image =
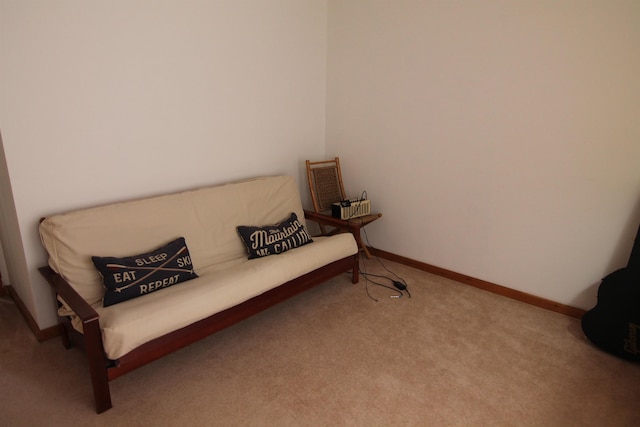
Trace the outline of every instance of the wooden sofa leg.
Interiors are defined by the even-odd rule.
[[[85,347],[88,360],[97,414],[104,412],[112,407],[109,385],[109,381],[107,369],[107,362],[104,353],[98,317],[82,324],[85,340]]]
[[[69,332],[66,326],[61,322],[58,325],[59,330],[62,344],[64,348],[68,350],[72,347],[71,338],[70,340]]]
[[[354,265],[352,271],[352,283],[355,284],[359,282],[359,253],[354,254]]]

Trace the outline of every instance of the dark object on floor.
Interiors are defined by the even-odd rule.
[[[584,315],[581,322],[583,331],[589,340],[599,347],[608,352],[622,358],[640,363],[640,230],[639,228],[627,267],[618,270],[606,276],[602,281],[598,290],[598,300],[596,306]]]

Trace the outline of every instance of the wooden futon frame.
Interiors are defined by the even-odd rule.
[[[60,317],[60,330],[63,344],[67,349],[75,345],[84,348],[88,359],[97,413],[101,413],[112,407],[109,385],[109,381],[195,342],[264,310],[347,271],[352,270],[352,283],[357,283],[359,278],[359,254],[340,259],[317,269],[233,307],[146,343],[138,347],[117,360],[111,360],[106,357],[103,346],[99,315],[64,279],[49,267],[43,267],[39,270],[53,288],[56,294],[62,298],[81,320],[84,333],[79,333],[72,327],[70,319],[66,317]]]

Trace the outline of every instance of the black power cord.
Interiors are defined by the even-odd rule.
[[[411,295],[407,287],[407,285],[399,281],[393,281],[393,284],[395,287],[396,288],[402,292],[402,291],[406,291],[410,298],[411,296]]]
[[[403,295],[403,292],[406,292],[411,299],[411,294],[408,288],[408,285],[405,280],[385,266],[381,259],[376,255],[374,255],[375,258],[382,267],[388,272],[396,278],[394,279],[386,276],[382,276],[378,275],[377,277],[381,277],[386,279],[390,281],[396,289],[400,291],[400,295]],[[365,227],[360,228],[364,233],[367,244],[370,248],[375,249],[370,243],[367,232]],[[399,298],[394,295],[393,298]]]
[[[401,298],[404,294],[405,291],[410,298],[412,298],[405,280],[400,277],[385,266],[377,255],[374,255],[376,259],[384,269],[393,275],[397,280],[384,276],[367,273],[363,262],[360,273],[365,279],[365,286],[367,294],[370,298],[377,302],[379,301],[371,295],[368,288],[368,283],[371,282],[371,283],[391,290],[395,292],[397,290],[399,293],[391,295],[390,298]],[[371,280],[368,276],[387,279],[393,284],[393,287]],[[360,197],[356,202],[362,202],[367,199],[367,193],[366,190],[362,192]],[[366,241],[368,246],[374,249],[376,249],[370,244],[368,236],[364,227],[360,229],[364,231]],[[353,219],[356,212],[355,209],[347,219],[348,220]]]
[[[372,299],[377,302],[379,301],[371,295],[368,289],[368,282],[373,284],[390,290],[395,292],[397,292],[389,297],[391,298],[401,298],[403,295],[402,291],[398,292],[398,290],[392,287],[371,279],[371,277],[385,277],[365,272],[367,271],[359,273],[365,278],[366,284],[367,295]]]

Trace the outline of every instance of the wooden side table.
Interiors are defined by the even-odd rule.
[[[372,256],[364,243],[361,236],[361,228],[381,217],[382,213],[363,216],[345,220],[340,219],[327,214],[311,211],[305,209],[304,212],[306,219],[325,225],[334,227],[338,230],[352,233],[359,247],[365,254],[369,260]]]

